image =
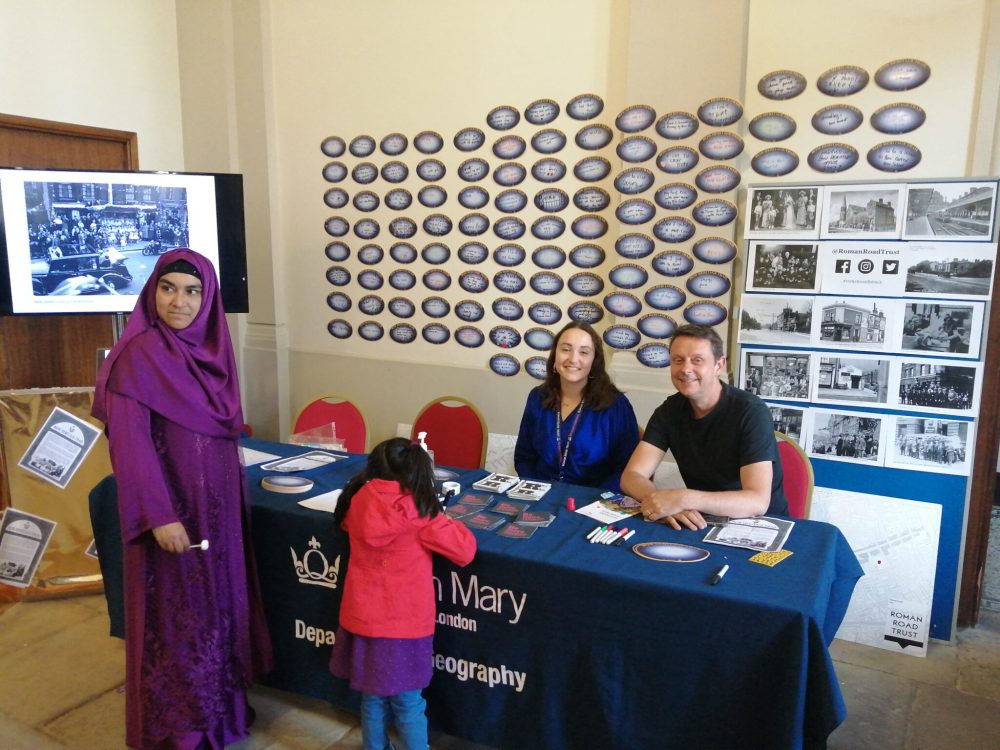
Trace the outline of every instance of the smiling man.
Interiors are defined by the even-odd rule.
[[[620,480],[623,491],[640,501],[645,519],[668,523],[675,528],[701,529],[707,525],[701,513],[733,517],[745,517],[766,513],[787,514],[787,504],[782,485],[782,476],[770,411],[760,398],[720,381],[726,362],[721,339],[712,328],[688,324],[676,330],[670,345],[670,377],[677,391],[656,409]],[[668,450],[672,453],[686,486],[681,489],[657,489],[651,478]]]

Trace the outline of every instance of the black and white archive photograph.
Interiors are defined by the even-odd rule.
[[[782,433],[793,439],[800,445],[804,445],[804,439],[807,432],[807,420],[810,413],[807,409],[774,404],[767,404],[771,413],[774,430]]]
[[[813,308],[813,296],[744,294],[741,300],[739,340],[741,343],[808,347],[810,342]]]
[[[907,302],[902,301],[900,352],[911,352],[935,353],[965,358],[978,358],[982,326],[983,303],[944,302],[926,303]]]
[[[814,186],[787,186],[783,187],[752,187],[748,189],[745,216],[745,238],[792,237],[809,239],[818,237],[818,220],[820,216],[822,188]]]
[[[855,357],[821,356],[817,362],[817,370],[814,376],[815,388],[814,401],[834,401],[866,406],[886,404],[888,399],[890,372],[890,361],[886,359]]]
[[[750,243],[747,277],[747,291],[767,291],[790,290],[806,292],[817,290],[817,260],[818,250],[816,244],[780,244]]]
[[[807,450],[810,455],[825,459],[846,461],[871,465],[882,465],[884,461],[884,447],[883,434],[886,415],[869,413],[834,411],[814,409],[812,415],[813,420]]]
[[[838,239],[890,239],[899,238],[902,224],[902,204],[905,186],[900,184],[876,185],[862,185],[829,187],[826,192],[820,237]]]
[[[741,353],[742,365],[740,385],[745,390],[766,399],[808,401],[810,393],[811,354],[806,352],[744,349]]]
[[[943,182],[909,184],[906,193],[906,216],[902,239],[915,239],[966,240],[971,239],[990,240],[993,236],[996,201],[996,182]]]
[[[974,431],[972,422],[937,418],[912,417],[899,415],[895,417],[894,437],[891,451],[886,465],[905,469],[967,475],[971,470],[970,439]]]
[[[991,243],[973,242],[910,243],[903,255],[906,275],[905,288],[906,295],[933,297],[988,298],[991,290],[995,264],[996,246]]]
[[[911,358],[894,358],[890,372],[890,392],[896,394],[896,402],[901,409],[974,416],[979,404],[981,385],[981,365],[977,362],[969,362],[913,357]]]
[[[893,301],[876,298],[854,297],[820,297],[815,300],[814,323],[814,336],[819,346],[837,348],[845,347],[884,350],[887,345],[887,332],[890,322],[887,312]]]

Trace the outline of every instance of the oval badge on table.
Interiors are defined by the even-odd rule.
[[[797,125],[794,119],[787,114],[776,112],[767,112],[756,116],[750,121],[748,128],[751,135],[760,140],[768,142],[775,142],[785,140],[796,132]]]
[[[690,273],[694,266],[694,262],[693,258],[685,253],[678,250],[668,250],[660,253],[653,258],[651,262],[651,266],[653,270],[662,275],[670,277],[678,277]]]
[[[811,168],[822,173],[837,173],[842,172],[854,166],[858,161],[859,155],[856,149],[848,144],[840,143],[830,143],[818,147],[812,150],[807,158],[807,162]]]
[[[864,121],[863,113],[856,107],[845,104],[836,104],[821,108],[812,116],[811,123],[814,129],[821,133],[828,135],[842,135],[853,131],[859,127]]]
[[[644,299],[649,306],[657,310],[672,310],[681,307],[686,301],[686,295],[680,288],[670,285],[658,285],[647,290],[644,295]]]
[[[516,375],[520,370],[520,365],[517,359],[510,354],[503,353],[493,355],[489,361],[489,368],[496,374],[507,377]]]
[[[776,147],[763,150],[754,155],[751,161],[751,166],[755,172],[764,176],[773,177],[785,176],[798,167],[799,158],[795,152],[785,148]]]
[[[906,142],[896,141],[891,141],[879,144],[870,149],[867,156],[867,160],[872,167],[887,172],[902,172],[913,168],[921,161],[921,151],[915,146]]]
[[[848,96],[859,92],[865,88],[869,81],[869,74],[863,68],[852,65],[842,65],[830,69],[821,74],[817,80],[817,87],[821,92],[830,96]]]
[[[650,343],[642,346],[636,351],[636,359],[645,366],[653,368],[660,368],[668,366],[670,362],[669,349],[667,345],[659,343]]]
[[[569,308],[568,314],[571,319],[578,322],[584,322],[592,325],[598,322],[603,318],[604,314],[603,308],[591,301],[580,301],[572,304]]]
[[[898,135],[911,132],[923,125],[926,119],[926,113],[922,108],[916,105],[904,103],[897,103],[884,106],[875,111],[871,116],[870,121],[873,128],[885,134]]]
[[[897,92],[911,90],[923,84],[929,79],[931,71],[929,65],[922,61],[914,59],[899,59],[884,64],[877,70],[874,77],[876,84],[884,89]]]
[[[758,81],[757,88],[758,92],[767,99],[778,101],[788,100],[798,96],[806,90],[807,86],[806,78],[798,72],[790,70],[777,70],[765,75]]]
[[[639,299],[632,295],[626,292],[614,292],[605,296],[603,302],[604,306],[608,311],[617,316],[624,317],[633,317],[641,311],[642,305]]]
[[[617,324],[609,327],[605,330],[602,336],[604,343],[615,349],[622,350],[627,350],[633,348],[639,344],[641,340],[641,335],[638,329],[632,326],[621,324]]]

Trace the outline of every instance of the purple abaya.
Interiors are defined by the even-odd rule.
[[[125,562],[126,656],[126,743],[133,748],[219,748],[245,737],[252,714],[246,703],[246,687],[255,674],[269,665],[270,651],[250,553],[247,495],[244,473],[238,459],[238,432],[242,419],[234,361],[213,268],[203,257],[184,249],[162,255],[119,342],[108,359],[97,383],[94,413],[105,422],[118,489]],[[158,320],[155,313],[155,286],[162,267],[182,257],[197,267],[204,286],[202,307],[189,327],[176,332]],[[209,549],[175,554],[161,550],[151,532],[152,528],[179,520],[193,544],[209,539]]]

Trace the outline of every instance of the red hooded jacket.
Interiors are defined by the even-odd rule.
[[[435,626],[436,599],[432,576],[432,553],[440,553],[460,567],[467,565],[475,556],[476,540],[469,529],[441,513],[433,518],[421,518],[418,514],[411,494],[402,491],[398,482],[374,479],[367,482],[354,496],[341,527],[349,534],[351,549],[340,613],[340,625],[352,633],[368,637],[417,638],[433,635]]]

